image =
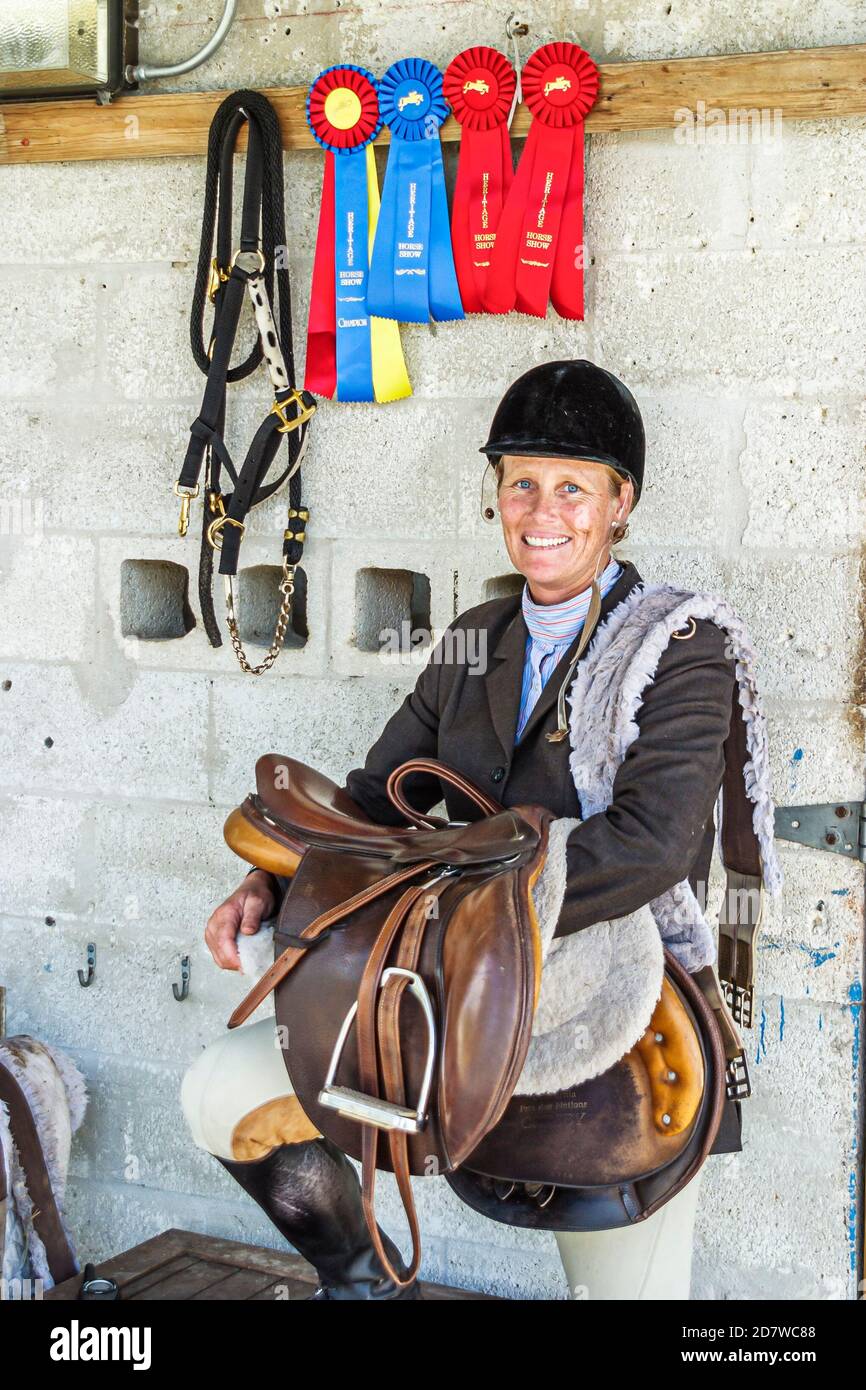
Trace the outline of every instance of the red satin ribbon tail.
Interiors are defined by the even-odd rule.
[[[557,313],[565,319],[584,320],[584,297],[585,264],[584,227],[584,128],[582,122],[575,130],[574,146],[550,289],[550,299]]]
[[[473,131],[466,147],[466,163],[469,176],[468,229],[468,241],[475,292],[473,296],[481,309],[504,198],[501,125],[485,131]]]
[[[516,173],[513,178],[499,219],[493,251],[482,296],[485,311],[489,313],[507,313],[515,307],[517,293],[515,280],[518,254],[538,137],[538,123],[533,121]]]
[[[573,160],[574,127],[554,128],[542,127],[536,147],[530,188],[527,200],[515,274],[516,292],[516,306],[519,311],[539,317],[546,315],[553,269],[570,171]]]
[[[332,398],[336,390],[336,299],[335,276],[336,235],[335,222],[335,178],[334,153],[327,151],[325,156],[320,213],[311,285],[311,298],[308,324],[304,384],[305,388],[315,394]]]

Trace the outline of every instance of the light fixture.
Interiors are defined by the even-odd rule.
[[[104,102],[123,87],[126,66],[138,61],[138,0],[0,0],[0,99],[59,97],[92,94]]]

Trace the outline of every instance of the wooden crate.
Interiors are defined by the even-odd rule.
[[[300,1257],[235,1241],[172,1228],[98,1265],[97,1274],[117,1281],[123,1301],[266,1301],[308,1299],[318,1283],[313,1268]],[[425,1282],[421,1288],[425,1300],[481,1299],[490,1300],[492,1296]],[[76,1300],[81,1281],[79,1274],[44,1294],[45,1300]]]

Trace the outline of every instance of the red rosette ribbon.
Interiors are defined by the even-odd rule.
[[[483,312],[483,297],[499,219],[514,176],[507,121],[517,83],[514,69],[503,53],[488,47],[472,47],[458,54],[444,71],[443,92],[462,131],[451,223],[453,252],[463,306],[467,312]]]
[[[544,318],[549,299],[563,318],[582,319],[584,315],[583,251],[584,119],[598,97],[598,67],[584,50],[572,43],[557,42],[541,46],[529,59],[522,73],[523,95],[533,119],[518,169],[501,215],[483,298],[484,308],[490,313],[504,313],[514,308]]]

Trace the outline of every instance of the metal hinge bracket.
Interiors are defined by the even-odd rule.
[[[866,801],[840,801],[796,806],[775,807],[775,838],[842,855],[866,863]]]

